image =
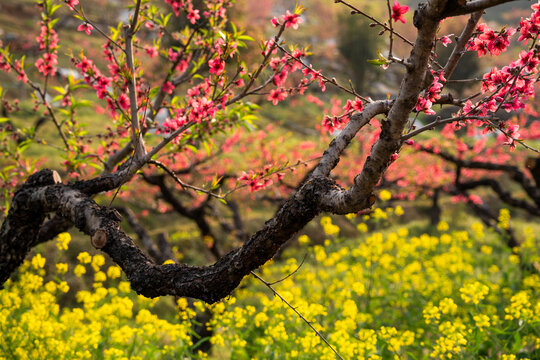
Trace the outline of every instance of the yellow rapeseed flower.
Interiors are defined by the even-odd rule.
[[[510,298],[511,304],[505,308],[505,319],[509,320],[518,319],[528,319],[532,315],[532,311],[531,306],[529,295],[525,291],[521,291],[516,294]]]
[[[44,267],[46,260],[41,254],[37,254],[32,258],[31,262],[34,269],[39,269]]]
[[[430,303],[423,309],[423,314],[426,324],[437,323],[439,323],[438,322],[440,318],[440,312],[438,307],[432,305],[434,304]]]
[[[358,309],[356,304],[355,301],[351,300],[352,299],[347,299],[343,304],[343,312],[342,310],[343,316],[344,316],[353,320],[355,320],[358,313]]]
[[[76,265],[73,271],[74,273],[77,277],[81,277],[82,275],[86,273],[86,269],[83,265],[79,264],[77,265]]]
[[[308,236],[306,235],[302,235],[298,237],[298,240],[299,244],[304,245],[308,244],[310,240]]]
[[[104,272],[100,271],[99,271],[94,274],[94,281],[97,282],[104,282],[106,279],[106,274]]]
[[[56,270],[59,274],[63,274],[67,273],[68,269],[68,264],[66,263],[57,263],[56,266]]]
[[[491,246],[483,245],[481,247],[481,252],[487,255],[491,255],[493,248]]]
[[[80,252],[77,257],[78,261],[82,264],[87,264],[91,263],[92,259],[92,258],[88,252]]]
[[[69,233],[65,232],[62,233],[61,233],[57,236],[57,240],[56,244],[58,249],[61,250],[66,250],[68,249],[68,245],[71,240],[71,237]]]
[[[112,279],[115,279],[120,277],[121,275],[121,268],[118,266],[110,266],[107,270],[107,276]]]
[[[368,227],[365,223],[361,223],[357,225],[357,227],[358,231],[359,231],[363,233],[367,232],[368,231]]]
[[[70,287],[69,286],[66,281],[61,281],[58,285],[58,289],[64,293],[66,293],[68,292]]]
[[[474,315],[473,318],[477,327],[481,329],[485,328],[490,326],[490,320],[489,316],[482,314],[478,314],[480,315]]]
[[[499,212],[498,222],[498,226],[503,229],[508,229],[509,227],[510,215],[510,211],[507,209],[501,209]]]
[[[444,221],[440,221],[437,226],[437,230],[440,232],[448,231],[449,230],[449,226],[447,222]]]
[[[461,297],[466,303],[470,303],[477,304],[489,293],[489,287],[477,281],[475,281],[467,284],[460,289]]]
[[[452,298],[445,298],[439,302],[439,308],[442,314],[448,314],[453,315],[455,314],[457,310],[457,306]]]
[[[379,198],[383,201],[387,201],[391,199],[391,193],[387,190],[382,190],[379,194]]]
[[[99,254],[92,256],[91,264],[95,272],[99,271],[100,267],[104,265],[105,261],[105,257],[103,255]]]

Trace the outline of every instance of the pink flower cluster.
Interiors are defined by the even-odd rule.
[[[46,76],[49,75],[54,76],[56,73],[57,57],[56,53],[45,53],[44,55],[35,62],[35,66],[36,66],[39,72]]]
[[[482,23],[477,26],[477,31],[479,35],[469,41],[468,45],[468,49],[472,51],[477,51],[479,57],[486,55],[489,50],[490,55],[498,56],[502,52],[506,51],[509,45],[509,38],[516,33],[516,29],[510,27],[504,28],[500,31],[496,33],[484,23]]]
[[[502,103],[501,107],[509,112],[513,110],[515,111],[524,108],[524,100],[534,96],[534,92],[535,76],[538,72],[538,66],[540,63],[536,50],[524,51],[520,52],[519,60],[513,62],[499,70],[496,66],[491,71],[483,76],[484,81],[481,89],[483,93],[488,92],[493,92],[492,98],[498,103]]]
[[[520,25],[520,35],[517,41],[523,41],[526,45],[529,39],[535,39],[538,34],[540,30],[540,2],[532,5],[531,8],[535,11],[531,15],[531,17],[525,19],[521,18]]]
[[[179,16],[180,10],[183,9],[187,15],[186,16],[191,24],[195,24],[197,20],[201,19],[200,10],[194,8],[192,0],[165,0],[165,2],[171,5],[176,16]],[[226,13],[226,7],[230,5],[230,0],[213,0],[211,1],[206,1],[204,2],[208,10],[203,11],[202,15],[207,18],[210,18],[216,15],[219,18],[225,19]]]
[[[326,115],[324,116],[321,124],[322,130],[331,134],[335,131],[341,129],[348,123],[350,119],[350,115],[355,111],[360,112],[364,109],[363,105],[362,100],[357,97],[353,100],[348,99],[345,105],[341,108],[341,101],[338,99],[333,99],[332,101],[333,105],[330,112],[331,112],[332,116]]]
[[[41,22],[41,30],[39,35],[36,39],[39,44],[39,50],[45,50],[44,56],[40,58],[34,63],[40,73],[46,76],[49,75],[54,76],[56,73],[57,58],[58,42],[58,36],[56,32],[50,24],[50,19],[48,18]]]
[[[244,181],[250,188],[250,192],[254,192],[265,188],[273,184],[273,181],[270,179],[263,179],[264,172],[255,172],[250,169],[249,173],[243,172],[241,176],[236,180],[240,181]]]
[[[435,111],[432,110],[432,104],[441,98],[440,94],[444,85],[442,84],[447,81],[444,77],[444,73],[441,71],[434,75],[434,79],[428,90],[425,91],[424,96],[420,96],[416,105],[415,110],[418,112],[423,112],[429,115],[435,114]]]
[[[119,76],[119,70],[114,74],[113,78],[104,76],[93,62],[84,55],[80,60],[72,59],[75,63],[75,67],[80,70],[86,83],[92,87],[96,92],[97,97],[100,99],[106,99],[107,103],[107,108],[111,109],[113,112],[116,107],[114,100],[109,97],[109,88],[114,80],[118,80]],[[129,108],[129,99],[123,92],[117,100],[120,108],[125,110]]]

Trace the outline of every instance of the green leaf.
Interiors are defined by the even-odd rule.
[[[63,95],[64,94],[65,94],[66,89],[64,87],[56,86],[51,87],[58,92],[58,93]]]
[[[149,98],[151,99],[157,95],[160,89],[159,87],[155,87],[151,89],[149,93]]]
[[[254,41],[254,38],[250,37],[252,36],[244,35],[240,35],[239,37],[238,35],[238,40]]]
[[[368,63],[379,66],[387,64],[386,63],[386,62],[382,60],[378,59],[373,59],[371,60],[367,60]]]

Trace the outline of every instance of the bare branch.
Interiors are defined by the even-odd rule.
[[[391,103],[390,101],[378,101],[366,104],[362,112],[353,114],[351,117],[349,122],[336,138],[332,140],[328,148],[324,153],[319,163],[314,170],[312,176],[328,176],[332,170],[336,167],[340,159],[342,153],[361,128],[367,124],[375,116],[387,112]]]
[[[135,29],[133,27],[125,26],[124,29],[124,33],[126,45],[125,51],[126,55],[126,62],[130,72],[130,76],[128,84],[130,104],[131,120],[130,118],[132,133],[132,142],[134,145],[136,159],[141,159],[145,156],[146,152],[139,119],[138,115],[137,100],[136,85],[135,68],[133,58],[133,38]],[[136,14],[133,19],[137,18]]]
[[[467,1],[465,5],[459,6],[455,9],[449,12],[443,14],[444,17],[451,17],[468,14],[476,12],[485,10],[485,9],[516,0],[475,0],[471,1]]]
[[[457,40],[453,50],[444,68],[444,74],[447,79],[449,79],[453,73],[459,61],[463,55],[467,44],[469,40],[473,34],[480,19],[483,13],[481,10],[472,14],[467,23],[461,34]]]

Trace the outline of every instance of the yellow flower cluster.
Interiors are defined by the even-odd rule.
[[[386,231],[363,233],[360,238],[309,247],[310,256],[297,271],[299,254],[291,247],[282,256],[288,260],[261,268],[261,277],[274,284],[276,291],[346,359],[476,359],[493,353],[493,358],[509,360],[533,356],[540,348],[540,338],[537,332],[540,321],[540,275],[522,274],[510,260],[508,255],[519,253],[522,259],[533,259],[538,244],[533,233],[528,233],[527,245],[512,254],[491,231],[485,233],[481,225],[475,223],[470,231],[452,231],[448,224],[440,223],[438,236],[427,234],[415,236],[416,230],[395,227]],[[158,302],[134,295],[128,282],[122,280],[119,266],[107,266],[104,256],[81,252],[73,265],[62,263],[46,267],[51,261],[38,254],[24,264],[16,281],[8,281],[0,296],[0,360],[33,358],[74,359],[169,359],[173,358],[288,359],[336,359],[333,350],[285,303],[254,278],[250,278],[227,299],[210,306],[198,301],[162,299]],[[213,331],[208,340],[213,346],[210,354],[195,353],[192,335],[196,316],[203,312],[212,313],[208,324],[196,324]],[[340,229],[327,217],[322,217],[321,223],[327,236],[337,235]],[[309,245],[308,236],[300,236],[299,243]],[[61,306],[66,299],[72,299],[70,306]],[[56,269],[56,274],[47,274],[46,270]],[[393,213],[387,209],[384,213],[389,216]]]
[[[529,294],[525,291],[521,291],[516,294],[512,296],[510,300],[511,304],[505,308],[505,319],[512,320],[516,319],[525,320],[529,319],[536,322],[540,321],[540,303],[536,302],[534,309],[531,303]]]
[[[508,229],[509,227],[510,215],[510,211],[507,209],[501,209],[499,212],[498,222],[498,226],[503,229]]]
[[[329,342],[344,358],[367,359],[400,359],[429,357],[435,359],[480,358],[478,350],[490,343],[489,336],[501,339],[500,348],[507,348],[515,335],[506,314],[529,314],[528,325],[519,330],[524,338],[519,349],[538,347],[540,338],[531,332],[533,327],[538,325],[538,319],[533,318],[534,309],[531,290],[525,306],[510,289],[521,286],[521,279],[511,285],[502,272],[513,268],[507,257],[499,256],[497,266],[493,263],[494,255],[504,249],[496,243],[501,239],[483,234],[483,227],[479,224],[474,225],[470,235],[467,231],[451,231],[450,226],[443,223],[439,228],[442,233],[439,237],[427,234],[410,237],[406,228],[384,233],[370,233],[353,242],[325,246],[316,245],[311,248],[313,262],[306,263],[291,277],[274,285],[277,291],[326,337]],[[236,292],[237,301],[231,307],[227,302],[223,311],[211,321],[217,333],[212,339],[218,354],[227,353],[227,358],[268,358],[273,356],[286,359],[334,359],[335,355],[289,307],[260,284],[256,283]],[[296,261],[288,261],[285,265],[264,267],[261,276],[267,280],[284,278],[297,268]],[[540,277],[528,276],[522,283],[532,288],[540,286]],[[254,316],[244,310],[248,306],[256,307]],[[247,338],[246,347],[233,345]],[[238,321],[243,317],[251,318],[255,321]],[[506,310],[501,305],[506,301],[508,305]],[[505,339],[500,333],[509,334]]]
[[[106,288],[103,284],[106,280],[120,277],[121,272],[119,266],[112,266],[102,270],[106,258],[99,254],[93,256],[86,252],[78,254],[79,264],[75,267],[74,272],[81,268],[86,272],[88,263],[94,273],[94,280],[90,289],[70,293],[68,265],[63,263],[56,264],[57,273],[53,280],[45,282],[43,268],[46,261],[42,254],[37,254],[21,266],[21,275],[18,281],[7,280],[5,289],[0,292],[0,360],[23,359],[94,359],[98,358],[107,360],[128,359],[187,358],[196,355],[192,352],[193,342],[191,337],[193,312],[173,322],[161,319],[151,312],[156,302],[133,294],[127,283],[127,291],[121,293],[114,285]],[[59,295],[75,297],[76,303],[69,307],[61,307],[57,299]],[[63,234],[57,242],[57,249],[65,250],[70,237]]]
[[[467,284],[460,289],[461,297],[466,303],[470,303],[477,304],[484,299],[489,292],[489,287],[477,281],[474,281]]]
[[[332,220],[331,218],[327,216],[323,216],[320,221],[321,226],[322,225],[324,233],[328,236],[337,236],[340,230],[338,226],[332,224]]]

